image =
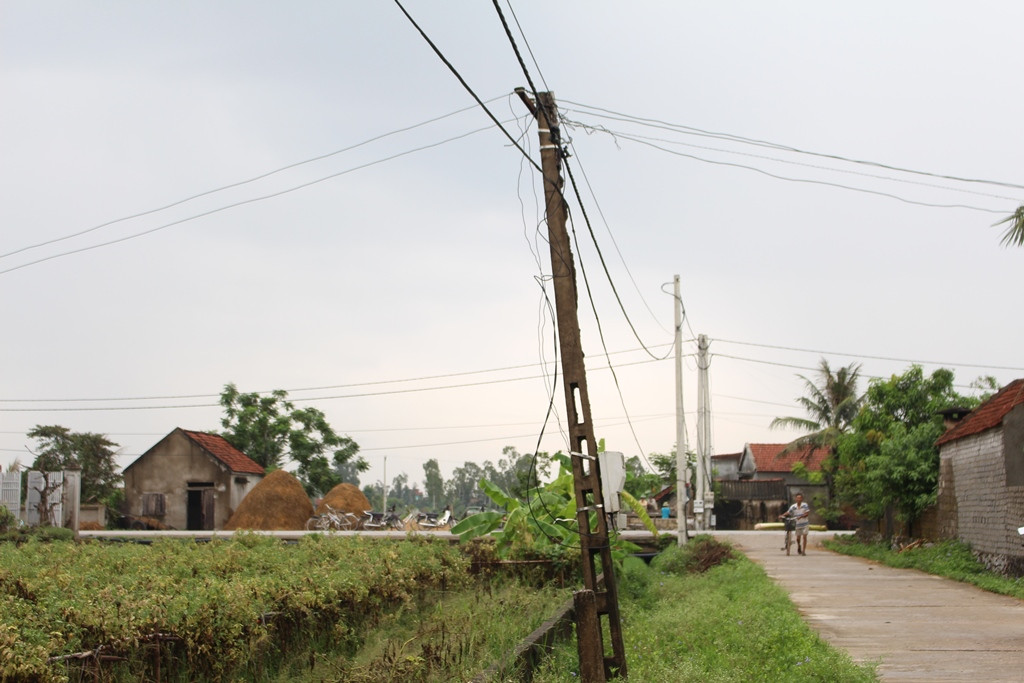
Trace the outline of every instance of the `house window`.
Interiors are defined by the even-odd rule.
[[[165,494],[161,493],[144,493],[142,496],[142,516],[148,516],[159,517],[164,516],[166,511],[165,500]]]

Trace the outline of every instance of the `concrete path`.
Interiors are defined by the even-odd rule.
[[[768,575],[787,591],[807,622],[829,643],[848,652],[857,662],[880,662],[877,670],[882,681],[1024,681],[1024,602],[912,570],[892,569],[866,560],[835,554],[819,546],[822,539],[832,537],[832,532],[812,532],[807,556],[782,553],[783,532],[721,532],[714,535],[728,540],[763,567]]]

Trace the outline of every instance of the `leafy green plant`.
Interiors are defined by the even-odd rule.
[[[545,558],[560,562],[576,562],[579,554],[579,536],[573,476],[569,457],[557,452],[551,459],[560,466],[558,476],[551,482],[528,491],[525,500],[516,499],[486,479],[480,480],[480,487],[495,504],[505,509],[505,513],[486,511],[467,517],[451,529],[465,542],[488,534],[495,539],[497,553],[502,559]],[[657,530],[644,509],[634,497],[625,492],[621,498],[640,518],[648,529],[657,536]],[[637,551],[638,547],[614,535],[611,540],[613,559],[619,564],[628,553]],[[594,511],[588,515],[589,529],[595,529],[597,521]]]
[[[730,560],[734,557],[731,545],[719,541],[710,535],[704,534],[693,537],[685,546],[672,545],[666,548],[652,560],[652,568],[658,571],[677,574],[696,573],[701,573]]]
[[[352,642],[360,626],[427,593],[469,586],[468,562],[455,547],[421,538],[386,545],[361,538],[306,537],[295,546],[282,546],[278,541],[246,533],[235,540],[202,544],[163,540],[150,546],[27,542],[22,545],[0,544],[0,680],[49,680],[77,662],[96,661],[74,655],[97,650],[127,661],[95,673],[104,681],[132,671],[134,680],[151,677],[154,658],[151,648],[158,647],[164,671],[185,665],[194,679],[233,678],[237,672],[261,666],[291,643],[312,641],[326,633],[339,642]]]
[[[4,506],[0,504],[0,532],[4,532],[17,527],[19,519]]]
[[[646,530],[652,533],[656,540],[659,536],[659,531],[650,517],[645,506],[640,503],[634,496],[627,491],[621,491],[620,498],[629,508],[639,520]]]

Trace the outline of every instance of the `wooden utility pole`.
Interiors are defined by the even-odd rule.
[[[574,260],[566,227],[566,205],[562,191],[561,161],[562,147],[559,131],[559,121],[553,92],[537,93],[538,100],[535,104],[522,88],[515,90],[537,119],[544,183],[547,222],[568,428],[582,558],[585,593],[593,593],[594,609],[577,610],[577,628],[581,673],[586,681],[604,681],[606,677],[627,676],[627,669],[621,630],[616,584],[609,540],[608,521],[603,501],[597,445],[592,423],[577,311],[578,299]],[[600,617],[606,617],[612,652],[606,654]],[[591,532],[591,512],[596,522],[596,529]],[[599,557],[602,577],[597,574],[596,561]],[[603,587],[598,585],[603,576]]]

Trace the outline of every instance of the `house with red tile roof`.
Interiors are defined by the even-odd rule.
[[[796,463],[801,462],[812,472],[821,471],[822,462],[830,455],[827,449],[815,449],[806,447],[786,452],[787,444],[770,444],[746,443],[740,461],[740,473],[754,479],[783,478],[788,486],[796,486],[806,483],[791,471]]]
[[[1024,575],[1024,541],[1017,528],[1024,526],[1024,377],[1010,383],[944,433],[936,442],[939,449],[940,471],[938,494],[938,511],[940,527],[943,535],[969,542],[973,551],[991,568],[1015,575]]]
[[[265,476],[264,468],[233,446],[220,435],[177,428],[125,468],[123,475],[125,487],[124,513],[141,524],[175,529],[210,530],[222,528],[243,498]]]
[[[827,501],[827,488],[823,485],[809,483],[792,472],[793,464],[803,462],[809,471],[820,471],[822,463],[829,453],[826,449],[804,448],[786,452],[788,444],[747,443],[738,455],[712,456],[720,497],[715,504],[716,519],[719,528],[745,529],[762,522],[777,521],[777,515],[789,505],[797,492],[801,492],[812,507],[812,521],[817,524],[821,521],[813,512],[816,502],[820,505]]]

